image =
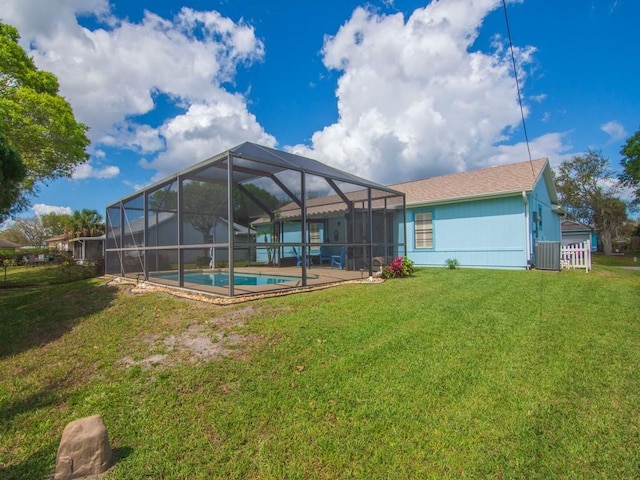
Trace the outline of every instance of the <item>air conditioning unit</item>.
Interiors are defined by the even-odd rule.
[[[535,268],[542,270],[553,270],[557,271],[561,270],[561,242],[555,241],[536,241],[535,262]]]

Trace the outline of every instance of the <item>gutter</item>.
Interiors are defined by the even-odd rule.
[[[527,268],[531,267],[530,266],[531,259],[530,238],[531,240],[530,233],[530,229],[529,208],[529,204],[527,196],[526,191],[522,191],[522,197],[524,202],[525,208],[525,222],[526,228],[525,226],[526,236],[526,246]]]

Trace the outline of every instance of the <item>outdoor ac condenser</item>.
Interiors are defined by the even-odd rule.
[[[535,268],[543,270],[554,270],[559,271],[561,268],[561,243],[556,241],[536,241],[535,264]]]

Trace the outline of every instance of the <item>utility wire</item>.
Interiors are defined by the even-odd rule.
[[[527,131],[526,126],[523,105],[516,64],[512,39],[506,4],[506,0],[502,0],[508,38],[509,40],[510,50],[513,67],[520,109],[525,140],[529,159],[533,176],[535,176]]]

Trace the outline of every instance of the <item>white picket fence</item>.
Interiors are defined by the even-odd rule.
[[[582,243],[566,245],[561,247],[561,265],[563,269],[566,268],[570,269],[575,268],[584,268],[588,274],[592,267],[592,258],[590,241],[588,240]]]

